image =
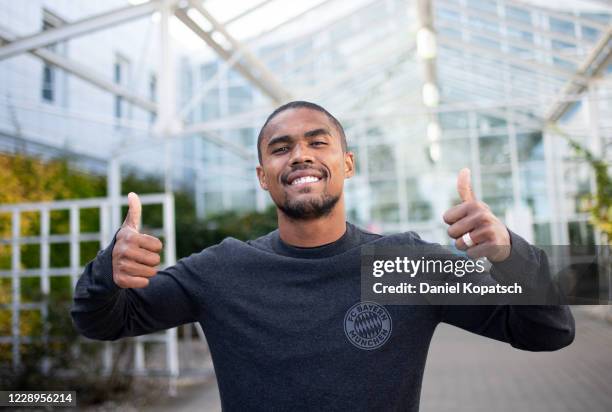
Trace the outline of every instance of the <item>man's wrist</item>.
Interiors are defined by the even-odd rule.
[[[510,252],[507,258],[502,261],[492,262],[494,272],[495,272],[507,275],[514,275],[514,276],[525,273],[527,264],[533,264],[533,259],[530,258],[533,254],[531,250],[532,246],[524,239],[507,228],[510,238]]]
[[[108,290],[114,292],[121,288],[114,282],[113,273],[112,254],[116,241],[117,231],[107,248],[99,252],[94,263],[94,273],[96,274],[95,281]]]

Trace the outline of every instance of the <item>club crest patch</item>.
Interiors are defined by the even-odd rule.
[[[367,350],[371,350],[379,348],[389,339],[392,329],[392,320],[390,315],[386,308],[376,303],[375,302],[359,302],[352,306],[347,312],[344,319],[344,327],[345,333],[349,341],[355,346],[360,349]]]

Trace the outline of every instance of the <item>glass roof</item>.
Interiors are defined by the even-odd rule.
[[[219,20],[226,23],[226,29],[243,42],[265,64],[291,97],[321,102],[348,118],[361,111],[389,116],[428,111],[421,102],[421,89],[424,81],[422,63],[417,57],[415,34],[420,21],[414,1],[367,1],[343,2],[338,0],[293,2],[265,1],[225,2],[221,0],[206,0],[202,5]],[[437,54],[435,60],[436,85],[439,89],[440,103],[433,111],[444,111],[470,104],[476,108],[513,107],[528,118],[545,119],[557,99],[576,97],[570,92],[567,97],[561,92],[571,81],[580,87],[585,77],[577,71],[610,28],[612,6],[598,1],[571,1],[552,5],[545,2],[507,0],[500,3],[487,0],[437,0],[432,2],[433,27],[437,40]],[[211,60],[207,54],[202,60]]]

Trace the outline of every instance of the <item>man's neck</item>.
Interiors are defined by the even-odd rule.
[[[307,220],[297,220],[291,219],[285,215],[280,211],[278,211],[279,234],[282,241],[290,245],[300,247],[316,247],[331,243],[341,238],[344,234],[346,230],[346,220],[343,197],[341,198],[329,214],[320,218]]]

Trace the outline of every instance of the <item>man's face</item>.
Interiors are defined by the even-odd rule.
[[[262,189],[269,191],[276,206],[289,217],[295,219],[314,219],[328,214],[342,197],[344,180],[354,174],[353,161],[353,153],[343,153],[340,133],[325,113],[305,108],[285,110],[272,119],[265,128],[261,145],[262,163],[257,168],[257,173]]]

